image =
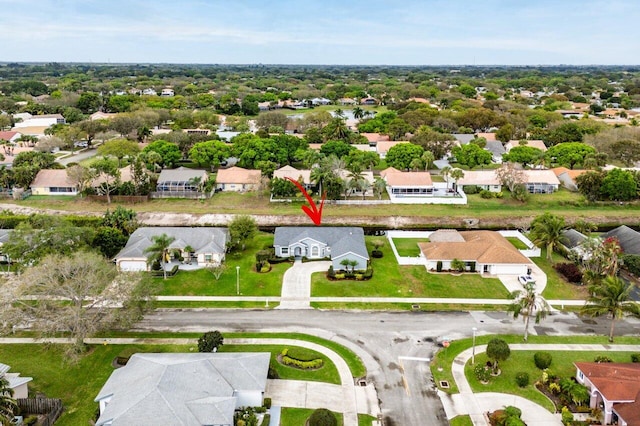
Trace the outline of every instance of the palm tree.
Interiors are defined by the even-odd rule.
[[[0,424],[5,425],[10,425],[13,420],[16,413],[18,412],[18,408],[16,400],[13,398],[14,392],[9,386],[8,380],[3,376],[0,379]]]
[[[323,183],[328,179],[335,174],[328,160],[323,159],[317,166],[311,169],[310,176],[310,180],[319,186],[319,193],[322,194]]]
[[[449,182],[448,179],[452,170],[453,169],[449,166],[444,166],[440,171],[446,182],[447,188],[447,190],[449,186]]]
[[[358,106],[357,106],[353,108],[352,112],[355,119],[361,119],[365,116],[364,111],[363,109]]]
[[[167,278],[166,271],[166,265],[169,251],[169,247],[174,240],[175,242],[175,237],[171,237],[163,233],[163,234],[156,236],[152,237],[153,244],[145,249],[144,252],[149,254],[147,259],[149,263],[160,258],[161,266],[163,270],[163,276],[165,280]]]
[[[373,190],[375,195],[376,194],[380,200],[382,197],[382,195],[386,189],[386,182],[382,177],[378,176],[374,179]]]
[[[532,223],[530,234],[534,243],[538,244],[542,244],[546,246],[547,252],[546,259],[551,261],[554,248],[559,246],[563,238],[563,231],[565,227],[564,218],[547,213],[544,213],[543,215],[536,217]]]
[[[336,117],[343,118],[345,117],[345,115],[344,111],[340,108],[339,108],[335,110],[334,109],[334,113]]]
[[[631,285],[627,283],[618,277],[609,275],[600,282],[589,287],[589,291],[590,295],[581,311],[582,313],[593,317],[597,317],[603,315],[609,315],[611,318],[611,324],[609,337],[609,341],[613,343],[615,321],[627,315],[636,317],[640,317],[640,305],[630,299],[630,295]]]
[[[413,171],[418,171],[418,170],[423,168],[423,161],[419,158],[413,158],[410,163],[409,166],[409,168]]]
[[[525,327],[523,340],[526,342],[528,338],[528,332],[530,319],[533,315],[536,325],[550,313],[550,307],[544,298],[535,292],[535,283],[530,282],[523,285],[524,289],[515,291],[511,293],[511,297],[516,301],[507,307],[507,311],[512,312],[515,320],[521,315],[523,318]]]
[[[434,155],[431,151],[426,151],[422,154],[421,159],[423,162],[425,167],[425,171],[427,171],[432,168],[433,168],[433,164],[435,160],[435,156]]]
[[[302,162],[304,166],[310,169],[310,168],[319,163],[319,162],[322,158],[322,154],[315,150],[309,149],[305,151],[301,159]]]
[[[456,168],[452,170],[451,170],[450,174],[449,174],[452,179],[454,179],[454,189],[456,188],[458,180],[464,177],[464,172],[462,169]]]

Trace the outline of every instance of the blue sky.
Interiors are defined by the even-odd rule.
[[[0,0],[0,61],[228,63],[301,64],[388,64],[392,65],[485,64],[532,65],[559,64],[640,64],[640,0],[397,0],[272,0],[268,1],[240,0]]]

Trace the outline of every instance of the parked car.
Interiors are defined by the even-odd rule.
[[[531,275],[520,275],[518,278],[518,279],[523,285],[528,284],[535,284],[535,281]]]

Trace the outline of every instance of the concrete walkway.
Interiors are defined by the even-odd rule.
[[[327,271],[332,262],[326,261],[318,261],[303,263],[297,259],[293,266],[286,271],[283,278],[283,283],[281,292],[280,305],[275,309],[310,309],[311,281],[311,273]]]
[[[452,373],[459,390],[459,394],[449,395],[439,392],[448,419],[461,415],[469,415],[475,426],[488,426],[483,414],[510,405],[518,407],[522,410],[522,418],[528,425],[543,426],[555,426],[562,425],[560,414],[551,413],[541,406],[529,400],[514,395],[488,392],[484,393],[473,393],[464,373],[465,366],[473,353],[473,348],[469,348],[458,355],[452,363]],[[611,345],[589,344],[509,344],[511,350],[552,351],[617,351],[640,352],[640,345]],[[486,352],[486,345],[476,345],[475,354]]]
[[[366,414],[376,417],[380,412],[377,395],[373,386],[361,387],[356,387],[350,370],[345,360],[334,351],[324,346],[311,342],[293,339],[269,338],[254,338],[248,339],[237,338],[224,340],[227,345],[269,345],[298,346],[313,350],[323,354],[333,362],[339,374],[341,385],[336,385],[324,383],[287,380],[268,381],[266,396],[272,396],[274,405],[303,408],[329,408],[335,411],[343,413],[344,426],[358,426],[358,413]],[[197,345],[197,339],[177,338],[87,338],[84,343],[91,344],[154,344]],[[57,343],[71,343],[73,339],[65,338],[51,338],[45,339],[23,338],[0,338],[0,344],[38,344],[46,342]]]

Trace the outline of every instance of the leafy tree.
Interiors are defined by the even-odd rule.
[[[167,167],[171,167],[182,158],[181,152],[178,146],[173,143],[163,140],[156,140],[148,145],[143,149],[143,153],[155,152],[160,155],[161,159],[160,165]]]
[[[617,160],[621,161],[626,167],[632,167],[636,162],[640,161],[640,141],[634,140],[622,140],[615,142],[611,145],[612,157]]]
[[[510,354],[510,349],[508,343],[501,339],[494,338],[488,342],[486,350],[486,354],[489,359],[493,361],[493,368],[494,372],[498,372],[498,366],[500,361],[504,361],[509,358]]]
[[[349,141],[352,133],[348,128],[345,123],[343,119],[339,117],[335,117],[321,130],[326,140],[334,140]]]
[[[547,158],[552,162],[560,166],[563,166],[572,169],[582,166],[586,156],[596,154],[596,152],[594,148],[583,143],[577,142],[568,142],[566,143],[562,143],[552,146],[546,153]]]
[[[135,116],[128,114],[119,114],[111,119],[108,123],[108,128],[118,133],[123,137],[126,137],[144,125],[143,121],[139,118]]]
[[[414,144],[421,146],[424,150],[432,153],[435,159],[442,159],[453,147],[455,138],[450,134],[439,132],[427,127],[422,126],[410,140]]]
[[[632,173],[626,170],[616,168],[607,172],[602,180],[601,193],[609,199],[617,201],[628,201],[638,197],[637,187],[637,183]]]
[[[36,151],[26,151],[18,154],[15,158],[13,163],[13,167],[29,166],[38,169],[37,170],[54,168],[55,160],[55,156],[49,153],[40,152]]]
[[[476,89],[472,86],[468,84],[463,84],[458,87],[458,91],[466,97],[469,98],[475,98],[477,94]]]
[[[138,228],[139,224],[137,220],[137,214],[134,210],[125,208],[121,206],[117,206],[113,211],[107,210],[103,217],[102,226],[114,228],[120,230],[125,236],[129,236],[131,234]]]
[[[462,146],[453,148],[452,152],[458,163],[472,168],[481,165],[486,165],[491,164],[492,158],[492,153],[484,149],[475,144],[470,143]]]
[[[424,150],[421,146],[410,143],[401,143],[390,148],[386,156],[386,161],[389,166],[394,167],[399,170],[405,170],[410,168],[411,161],[416,158],[420,159],[424,152]]]
[[[228,246],[230,250],[235,250],[239,249],[244,250],[246,243],[252,240],[258,231],[256,222],[251,216],[245,215],[238,215],[230,222],[228,227],[230,236]]]
[[[576,177],[576,183],[578,187],[578,191],[588,200],[592,202],[598,200],[602,197],[602,187],[605,173],[600,171],[589,171]]]
[[[613,343],[615,322],[628,314],[637,318],[640,317],[640,306],[635,302],[631,300],[629,295],[632,286],[616,276],[607,276],[602,282],[589,286],[589,296],[586,303],[582,309],[582,313],[594,317],[605,315],[611,317],[611,324],[609,336],[609,341]]]
[[[217,330],[204,333],[198,340],[198,352],[216,352],[219,347],[223,345],[224,338],[222,334]]]
[[[76,354],[83,349],[84,339],[117,325],[125,326],[133,318],[129,314],[138,307],[135,303],[138,297],[148,297],[141,289],[144,283],[130,275],[125,279],[117,273],[113,265],[97,254],[90,252],[77,252],[72,255],[52,254],[45,257],[39,265],[28,269],[23,275],[14,293],[5,301],[6,305],[2,311],[4,326],[27,323],[45,336],[54,336],[62,332],[68,332],[74,340],[70,354]],[[26,295],[40,297],[36,304],[23,300]],[[121,309],[115,309],[113,305],[123,305]],[[60,299],[67,301],[61,304]]]
[[[546,246],[547,254],[547,260],[551,261],[554,248],[558,248],[561,243],[563,237],[562,233],[565,228],[565,223],[564,218],[551,214],[547,212],[542,215],[536,217],[531,224],[530,236],[532,237],[532,241],[537,244],[542,244]]]
[[[291,135],[277,135],[269,137],[279,148],[282,152],[285,160],[278,164],[291,164],[299,159],[299,154],[308,150],[308,142],[301,138]]]
[[[395,118],[388,124],[387,129],[387,133],[391,140],[406,140],[406,134],[411,133],[415,130],[412,126],[402,119],[400,118]]]
[[[105,156],[114,156],[118,161],[118,167],[121,167],[121,162],[124,157],[132,157],[139,153],[140,149],[137,142],[132,141],[125,139],[113,139],[103,143],[103,144],[98,147],[98,154]]]
[[[85,92],[81,94],[79,99],[77,103],[77,107],[85,114],[90,114],[95,112],[101,107],[102,102],[98,93],[92,92]]]
[[[81,194],[88,188],[95,177],[94,173],[88,168],[81,165],[77,164],[67,168],[66,172],[69,179],[72,183],[78,186],[78,190]]]
[[[328,157],[329,156],[334,155],[339,158],[345,157],[351,152],[356,150],[355,147],[341,140],[332,140],[322,144],[320,149],[320,153]]]
[[[87,142],[88,146],[91,147],[93,141],[98,134],[105,132],[108,128],[107,122],[103,120],[85,120],[74,124],[73,126],[76,127],[86,134]]]
[[[286,179],[274,178],[270,180],[271,192],[275,197],[290,197],[295,196],[298,191],[297,187],[290,181]]]
[[[13,424],[14,416],[19,413],[19,408],[15,399],[13,398],[14,394],[14,390],[9,387],[9,382],[4,376],[0,376],[0,424],[5,425],[9,425]]]
[[[308,420],[308,426],[337,426],[338,422],[335,416],[332,412],[327,409],[321,408],[315,410],[311,415]]]
[[[104,156],[103,158],[93,162],[90,167],[91,170],[94,175],[102,181],[99,190],[104,192],[107,197],[108,203],[109,205],[111,201],[110,195],[119,184],[120,172],[117,162]]]
[[[543,151],[537,148],[525,145],[513,147],[508,153],[503,155],[503,161],[519,163],[526,167],[526,166],[534,163],[545,154]]]
[[[221,141],[211,140],[212,141],[198,142],[189,150],[189,158],[199,166],[206,167],[210,167],[217,168],[226,158],[230,157],[231,151],[230,146]]]
[[[277,126],[283,128],[287,128],[288,119],[286,115],[281,112],[273,111],[265,112],[259,114],[256,120],[256,126],[261,129],[267,129],[273,126]]]
[[[147,260],[148,264],[159,260],[163,271],[163,276],[166,281],[167,276],[166,273],[166,265],[168,262],[169,251],[169,247],[176,239],[167,235],[164,232],[163,234],[154,236],[152,238],[152,245],[149,246],[143,251],[148,254]]]
[[[496,139],[504,143],[506,143],[510,141],[514,136],[515,135],[515,131],[514,127],[511,123],[507,123],[499,128],[495,133],[495,135]]]
[[[521,315],[523,317],[525,329],[523,339],[526,342],[528,338],[529,324],[531,317],[534,317],[536,325],[550,313],[550,307],[546,301],[540,295],[536,293],[536,287],[535,283],[527,283],[523,285],[523,290],[517,290],[511,293],[511,297],[515,302],[508,306],[507,311],[512,312],[515,320]]]
[[[126,245],[128,238],[119,229],[110,227],[99,227],[94,238],[92,246],[98,249],[106,258],[111,259]]]
[[[523,171],[518,169],[511,163],[507,163],[498,168],[495,172],[498,179],[502,185],[507,187],[511,193],[511,196],[515,199],[522,202],[526,201],[526,189],[522,193],[522,188],[524,188],[525,178]]]

